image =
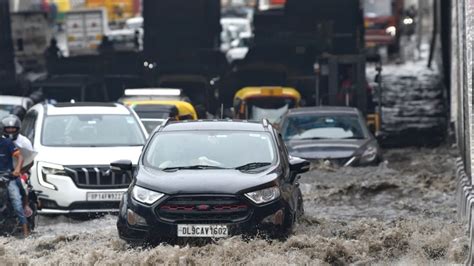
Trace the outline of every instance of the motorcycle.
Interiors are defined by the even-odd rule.
[[[8,190],[8,186],[9,182],[14,182],[8,177],[12,174],[8,173],[0,173],[0,235],[12,235],[16,233],[19,229],[19,222],[16,215],[12,205],[10,201]],[[38,209],[37,192],[32,189],[31,185],[28,184],[26,191],[29,200],[28,204],[31,210],[31,215],[27,215],[27,219],[30,229],[30,230],[34,230],[36,226],[37,222],[37,213]]]

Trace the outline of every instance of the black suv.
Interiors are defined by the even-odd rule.
[[[134,180],[122,200],[117,226],[121,238],[133,243],[147,242],[181,238],[196,237],[217,238],[240,234],[251,235],[262,232],[271,236],[284,236],[291,232],[296,220],[303,212],[303,201],[298,182],[299,174],[309,171],[309,163],[302,159],[289,156],[280,135],[268,122],[258,123],[239,121],[190,121],[178,123],[165,123],[152,134],[144,148],[134,175]],[[130,171],[133,165],[128,161],[120,161],[111,164],[111,169],[117,172]]]

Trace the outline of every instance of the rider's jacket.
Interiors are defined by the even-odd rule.
[[[16,153],[19,153],[19,151],[11,140],[7,138],[1,136],[0,141],[0,172],[10,172],[14,170],[13,165],[13,158]]]

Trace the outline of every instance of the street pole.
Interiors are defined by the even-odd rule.
[[[418,25],[417,34],[418,35],[417,42],[417,46],[418,54],[420,55],[421,50],[421,46],[423,37],[423,32],[424,26],[423,28],[424,18],[424,14],[425,4],[426,0],[418,0],[418,10],[417,14],[418,18],[417,17],[418,21],[417,27]]]
[[[316,61],[313,66],[313,67],[315,74],[315,106],[319,106],[321,104],[320,101],[320,64]]]
[[[382,127],[382,120],[383,122],[382,115],[383,117],[382,111],[383,113],[382,106],[383,98],[382,75],[382,63],[383,62],[379,61],[376,66],[376,73],[377,71],[376,81],[378,84],[378,106],[377,111],[378,115],[379,123],[380,128],[377,130],[381,131],[380,130]],[[380,133],[380,132],[376,132],[376,134]]]

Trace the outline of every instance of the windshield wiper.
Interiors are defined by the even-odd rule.
[[[187,166],[171,167],[160,169],[163,171],[170,171],[187,170],[198,170],[217,169],[227,169],[225,168],[216,166],[204,165],[194,165],[192,166]]]
[[[357,140],[366,139],[363,137],[346,137],[348,138],[343,138],[341,139],[352,140]]]
[[[307,138],[295,139],[298,140],[319,140],[328,139],[326,138],[318,137],[315,137],[311,138]]]
[[[237,170],[241,171],[252,170],[267,166],[271,165],[271,163],[267,162],[253,162],[234,168]]]

